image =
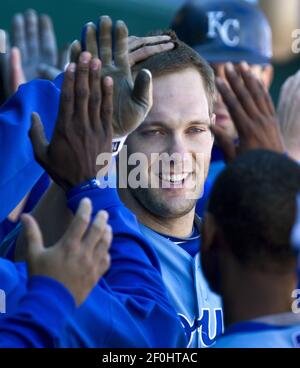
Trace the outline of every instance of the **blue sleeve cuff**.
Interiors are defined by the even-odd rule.
[[[76,212],[79,206],[80,201],[84,198],[88,198],[92,201],[93,207],[93,215],[100,210],[110,208],[110,207],[122,205],[122,203],[120,199],[116,189],[107,187],[105,188],[101,188],[97,187],[97,188],[77,192],[72,190],[68,192],[67,201],[67,205],[70,210],[74,213]]]

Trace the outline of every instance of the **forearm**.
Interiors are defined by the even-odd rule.
[[[33,216],[37,221],[42,231],[44,239],[45,246],[48,247],[57,242],[63,234],[70,223],[73,216],[71,212],[66,205],[66,196],[62,189],[53,183],[37,205],[33,212]],[[23,229],[22,229],[16,243],[15,258],[16,261],[23,261],[25,254],[25,237]]]

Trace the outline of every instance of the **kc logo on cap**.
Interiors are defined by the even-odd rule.
[[[240,41],[239,33],[240,31],[240,23],[238,19],[230,18],[226,19],[226,14],[222,11],[211,11],[207,13],[208,19],[208,30],[207,37],[214,39],[219,36],[224,44],[227,46],[234,47],[238,45]]]

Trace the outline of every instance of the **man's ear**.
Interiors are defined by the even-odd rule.
[[[217,229],[214,217],[211,213],[207,212],[206,212],[204,216],[204,218],[202,230],[202,240],[201,251],[205,252],[209,250],[213,244]]]
[[[263,83],[267,89],[269,89],[271,85],[273,80],[274,70],[272,65],[271,64],[266,66],[263,69],[262,75],[262,79]]]

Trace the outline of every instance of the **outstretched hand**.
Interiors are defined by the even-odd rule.
[[[96,177],[97,171],[96,161],[99,154],[105,154],[109,162],[111,158],[112,140],[113,83],[110,77],[101,78],[101,63],[99,59],[91,59],[91,55],[87,52],[82,52],[78,64],[71,63],[64,74],[64,79],[61,92],[60,105],[57,121],[51,141],[47,142],[41,120],[37,114],[33,113],[30,134],[36,160],[48,173],[56,183],[66,191],[76,186]]]
[[[112,239],[112,232],[111,227],[107,224],[108,216],[106,211],[98,212],[93,222],[90,224],[92,209],[91,201],[85,197],[81,202],[76,214],[64,235],[57,243],[49,248],[45,248],[41,232],[36,220],[30,215],[23,215],[21,217],[24,227],[27,246],[26,255],[26,259],[30,276],[46,276],[54,279],[61,283],[68,289],[75,299],[78,306],[85,300],[92,289],[109,268],[110,264],[110,259],[109,250]]]
[[[29,81],[39,77],[39,65],[43,63],[55,67],[57,66],[58,58],[58,53],[55,35],[51,18],[47,15],[38,15],[35,10],[29,9],[23,14],[19,13],[13,17],[12,36],[12,44],[20,50],[22,62],[22,65],[26,81]]]
[[[103,66],[101,72],[102,76],[111,76],[114,82],[114,100],[113,131],[114,137],[122,137],[126,136],[138,127],[142,123],[152,106],[152,78],[151,73],[147,70],[140,70],[134,81],[130,66],[128,43],[128,31],[124,21],[117,21],[115,26],[114,39],[115,46],[113,53],[112,40],[112,22],[109,16],[101,16],[97,29],[94,24],[90,23],[84,28],[82,44],[75,42],[71,48],[71,60],[74,61],[78,59],[78,54],[82,49],[87,50],[94,56],[99,56]],[[140,58],[141,54],[136,53],[135,58]]]
[[[226,77],[228,84],[220,78],[217,78],[216,83],[223,100],[227,107],[238,133],[239,139],[238,143],[232,142],[232,140],[221,126],[216,125],[211,128],[218,144],[223,151],[226,159],[229,162],[234,160],[238,154],[251,149],[266,149],[281,153],[285,153],[285,149],[278,122],[275,110],[270,96],[262,84],[252,73],[249,67],[245,62],[235,67],[230,63],[225,66]]]
[[[0,103],[2,103],[12,95],[18,88],[22,84],[37,78],[53,79],[64,70],[64,68],[68,61],[69,55],[69,45],[58,51],[56,42],[56,38],[51,18],[47,15],[38,15],[35,10],[30,9],[23,13],[15,14],[12,21],[12,28],[11,37],[6,31],[6,41],[5,54],[0,54],[0,72],[1,90]]]

